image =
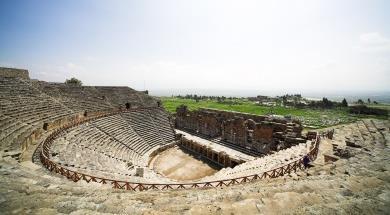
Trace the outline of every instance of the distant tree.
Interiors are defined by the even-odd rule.
[[[70,85],[78,86],[82,86],[82,82],[74,77],[70,78],[72,79],[66,79],[65,84]]]
[[[377,101],[373,101],[374,104],[378,104],[378,102]]]
[[[367,99],[368,104],[372,103],[371,102],[370,98]]]
[[[307,105],[312,108],[316,108],[316,102],[314,101],[309,101],[311,102]]]
[[[364,104],[363,100],[362,99],[358,99],[357,103],[360,104]]]
[[[287,96],[282,96],[282,99],[283,105],[286,105],[287,101]]]
[[[341,106],[344,107],[348,107],[348,104],[345,98],[342,100]]]
[[[324,97],[322,101],[322,106],[325,108],[332,108],[333,106],[333,102],[329,100],[325,97]]]

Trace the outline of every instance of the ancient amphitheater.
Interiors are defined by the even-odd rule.
[[[76,86],[30,79],[27,70],[0,68],[0,147],[0,214],[95,214],[99,213],[148,214],[288,214],[312,213],[385,214],[390,212],[390,193],[389,120],[364,119],[352,124],[338,126],[316,131],[303,131],[303,127],[299,121],[289,118],[273,116],[261,116],[208,109],[190,111],[183,105],[173,117],[163,109],[160,101],[144,92],[139,92],[127,87]]]

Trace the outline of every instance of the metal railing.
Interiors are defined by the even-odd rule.
[[[191,188],[214,188],[231,186],[231,185],[269,178],[277,178],[305,168],[303,161],[304,157],[308,156],[312,162],[317,158],[320,141],[321,140],[320,135],[317,134],[315,139],[312,142],[311,148],[307,155],[304,156],[283,166],[267,171],[256,174],[240,177],[211,181],[187,183],[142,183],[105,178],[91,175],[71,170],[51,160],[49,151],[51,146],[56,138],[60,137],[65,130],[96,119],[130,111],[137,111],[138,109],[128,110],[120,110],[108,113],[97,113],[92,117],[79,120],[75,120],[59,128],[50,134],[44,141],[41,149],[40,158],[41,162],[48,170],[62,175],[75,182],[82,180],[86,181],[87,183],[94,182],[104,184],[111,184],[113,188],[137,191],[152,190],[186,189]]]

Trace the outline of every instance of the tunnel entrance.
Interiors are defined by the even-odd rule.
[[[43,130],[47,131],[48,129],[48,123],[46,121],[43,125]]]

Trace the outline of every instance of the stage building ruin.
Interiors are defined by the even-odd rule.
[[[278,116],[262,116],[236,112],[202,108],[195,111],[189,111],[187,107],[183,105],[177,108],[175,123],[176,128],[194,133],[211,138],[220,137],[222,141],[234,144],[235,146],[266,154],[272,151],[276,151],[280,149],[287,148],[306,141],[302,136],[302,124],[297,120],[287,118]]]

